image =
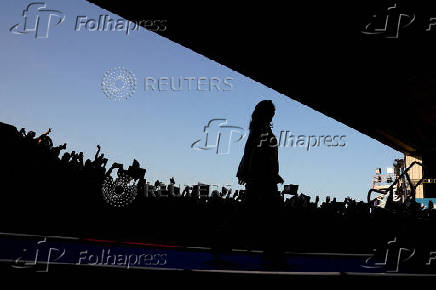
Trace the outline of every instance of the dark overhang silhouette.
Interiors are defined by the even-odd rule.
[[[383,3],[379,1],[356,1],[345,3],[327,1],[320,3],[302,1],[285,3],[253,2],[242,7],[230,2],[175,3],[171,2],[87,0],[128,20],[166,19],[166,29],[156,33],[209,58],[347,125],[399,151],[415,155],[436,151],[436,48],[436,28],[427,32],[432,17],[436,17],[436,9],[423,5],[419,6],[402,3],[394,14],[387,10],[395,2]],[[387,14],[391,13],[388,31],[369,34],[364,33],[368,23],[374,22],[370,28],[380,28]]]

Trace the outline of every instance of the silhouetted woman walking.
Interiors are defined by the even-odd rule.
[[[282,204],[282,199],[276,184],[284,182],[279,174],[278,151],[278,145],[277,140],[271,130],[271,126],[272,119],[275,113],[275,107],[271,100],[263,100],[256,105],[252,114],[249,128],[250,133],[245,146],[244,155],[239,165],[237,175],[239,184],[246,186],[246,198],[244,202],[246,206],[249,231],[256,236],[256,240],[260,241],[264,249],[264,254],[265,262],[276,264],[280,261],[281,257],[280,249],[278,240],[280,219],[280,211]]]

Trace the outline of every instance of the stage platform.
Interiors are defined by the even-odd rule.
[[[370,263],[372,254],[358,253],[354,254],[332,253],[307,253],[285,252],[286,264],[279,266],[271,266],[263,260],[263,251],[237,249],[233,249],[223,253],[214,253],[209,247],[190,247],[173,245],[105,240],[86,238],[55,236],[44,236],[10,233],[0,233],[0,259],[4,267],[8,264],[9,270],[47,272],[61,265],[77,269],[81,268],[86,269],[92,268],[104,270],[160,270],[183,271],[227,272],[253,274],[268,273],[274,272],[284,274],[321,273],[325,275],[342,275],[346,273],[383,273],[387,271],[381,266],[374,267]]]

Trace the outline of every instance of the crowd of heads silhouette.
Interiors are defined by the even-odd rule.
[[[0,205],[0,217],[3,232],[14,232],[99,238],[200,246],[212,246],[219,251],[234,248],[263,249],[265,265],[275,267],[282,264],[283,251],[370,252],[375,248],[384,247],[389,240],[407,241],[412,248],[429,246],[436,241],[426,228],[436,222],[435,210],[421,208],[413,203],[401,205],[393,211],[380,208],[371,209],[369,204],[348,198],[342,202],[328,198],[320,204],[318,197],[312,202],[309,195],[295,194],[287,200],[277,189],[277,184],[284,181],[279,174],[277,142],[271,128],[271,124],[275,111],[273,103],[267,100],[257,104],[251,117],[250,132],[237,173],[238,181],[246,186],[245,190],[230,191],[223,187],[220,193],[217,189],[213,195],[203,195],[190,186],[185,186],[183,191],[174,190],[178,195],[170,195],[168,188],[176,189],[174,176],[170,178],[168,187],[158,180],[153,184],[146,184],[145,173],[136,159],[127,170],[121,164],[114,162],[110,168],[106,168],[108,160],[98,146],[93,160],[88,159],[84,162],[84,153],[74,151],[61,153],[68,145],[53,146],[49,130],[37,137],[35,132],[23,129],[19,131],[13,126],[0,123],[0,169],[2,201]],[[103,199],[102,185],[115,169],[120,173],[129,175],[136,188],[137,196],[127,207],[114,208]],[[154,194],[157,189],[163,194]],[[151,187],[153,192],[147,191]]]

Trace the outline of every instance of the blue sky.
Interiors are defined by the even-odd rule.
[[[193,142],[203,137],[203,128],[212,118],[227,119],[229,124],[247,129],[250,117],[256,103],[264,99],[271,99],[276,106],[273,132],[277,135],[287,130],[296,135],[345,135],[346,147],[319,147],[310,149],[291,147],[279,147],[280,172],[286,183],[300,184],[300,192],[313,196],[335,196],[339,199],[349,196],[364,201],[376,167],[391,167],[394,159],[403,157],[401,153],[273,90],[207,58],[143,28],[134,32],[102,31],[74,30],[77,15],[97,19],[101,15],[108,15],[115,20],[122,18],[83,0],[45,1],[47,8],[61,11],[66,19],[59,25],[51,25],[48,39],[35,39],[34,33],[15,34],[8,31],[12,26],[23,21],[22,12],[31,1],[3,0],[0,14],[1,40],[0,61],[0,121],[41,133],[50,127],[54,129],[51,136],[56,144],[68,143],[68,150],[83,151],[86,157],[93,158],[98,143],[111,163],[118,162],[130,165],[134,157],[147,169],[146,179],[153,182],[157,179],[167,182],[172,175],[178,184],[193,184],[199,182],[222,185],[231,184],[237,189],[236,172],[246,139],[232,144],[228,155],[216,155],[213,150],[198,151],[190,147]],[[185,88],[180,91],[153,91],[144,89],[144,80],[148,77],[158,78],[215,77],[220,79],[231,78],[232,90],[199,91]],[[121,66],[136,74],[137,88],[133,96],[123,101],[109,99],[102,93],[101,84],[105,71]]]

